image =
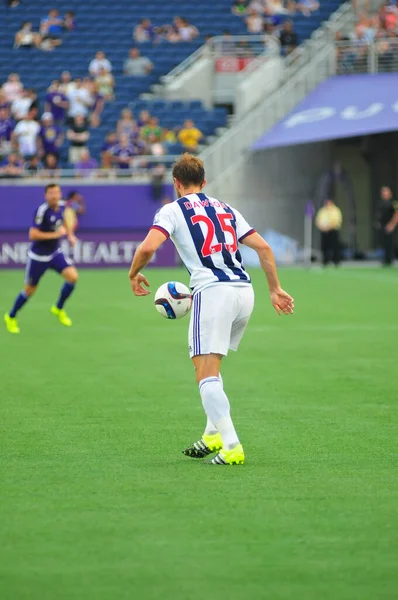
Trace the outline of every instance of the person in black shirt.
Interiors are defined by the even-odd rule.
[[[398,223],[398,203],[394,201],[391,189],[387,186],[382,186],[380,193],[380,197],[381,199],[378,207],[377,220],[377,224],[381,232],[381,241],[384,254],[383,259],[383,263],[386,267],[392,265],[394,258],[394,231]]]
[[[293,28],[293,23],[291,20],[287,20],[284,24],[281,32],[280,33],[280,41],[282,49],[284,55],[286,55],[293,51],[298,45],[298,38],[297,34]]]

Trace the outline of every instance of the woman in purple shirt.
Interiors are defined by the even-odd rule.
[[[63,142],[64,136],[60,128],[53,123],[53,118],[51,113],[44,113],[42,117],[42,126],[39,135],[40,142],[41,144],[42,156],[45,156],[49,154],[53,154],[58,157],[60,148]]]

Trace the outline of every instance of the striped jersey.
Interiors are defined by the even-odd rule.
[[[156,214],[152,228],[162,231],[166,236],[170,237],[176,248],[191,277],[191,288],[196,292],[216,283],[233,283],[241,285],[251,285],[251,280],[243,265],[238,243],[255,231],[237,210],[222,202],[207,196],[203,193],[192,193],[162,207]]]

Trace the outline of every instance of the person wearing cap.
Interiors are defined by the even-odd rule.
[[[47,112],[42,115],[41,122],[41,128],[39,133],[40,153],[42,157],[52,154],[59,158],[60,147],[63,145],[64,135],[59,127],[53,123],[53,115],[49,112]]]

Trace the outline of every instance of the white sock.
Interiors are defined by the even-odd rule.
[[[204,433],[206,435],[213,435],[217,433],[217,429],[216,427],[209,418],[208,416]],[[221,385],[223,389],[223,380],[220,372],[218,377],[220,381]]]
[[[230,415],[230,405],[227,397],[222,388],[222,385],[218,377],[207,377],[199,382],[199,388],[203,406],[207,416],[211,423],[214,424],[221,435],[224,447],[229,450],[240,443]]]

